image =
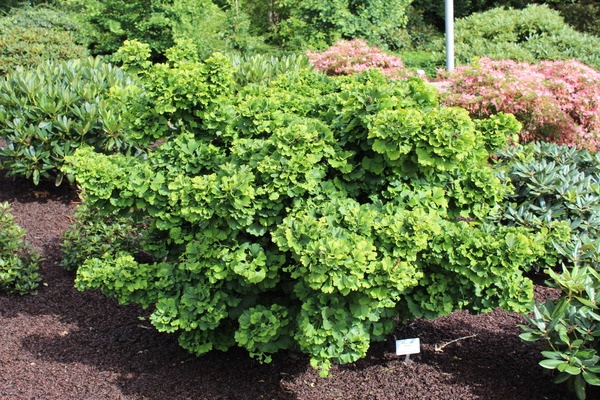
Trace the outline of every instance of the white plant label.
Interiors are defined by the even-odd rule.
[[[412,338],[410,339],[396,340],[396,355],[405,355],[416,354],[420,353],[420,338]]]

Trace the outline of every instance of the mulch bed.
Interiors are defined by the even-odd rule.
[[[348,399],[476,399],[495,400],[570,399],[574,397],[552,382],[552,377],[536,364],[540,361],[539,350],[519,341],[521,316],[500,310],[477,317],[461,311],[433,321],[415,320],[401,327],[385,342],[373,344],[368,357],[353,364],[333,367],[329,378],[321,378],[310,366],[305,355],[288,352],[277,353],[272,363],[263,365],[249,358],[246,352],[238,349],[227,352],[212,352],[202,357],[194,357],[177,346],[176,336],[157,332],[144,317],[145,311],[133,305],[123,306],[97,292],[79,292],[73,288],[74,275],[61,268],[60,236],[70,224],[77,197],[66,188],[55,188],[52,184],[36,186],[22,180],[13,181],[0,171],[0,201],[10,201],[17,222],[27,231],[27,239],[44,257],[41,267],[44,283],[37,296],[0,295],[0,399],[132,399],[165,400],[188,399],[200,400],[251,399],[303,400]],[[395,355],[394,339],[420,337],[423,351],[408,362]],[[539,299],[557,293],[538,285],[536,291]],[[458,338],[465,338],[448,344],[439,352],[436,348]],[[589,398],[600,398],[600,392],[589,392]]]

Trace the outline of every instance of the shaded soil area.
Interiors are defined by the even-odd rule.
[[[310,366],[305,355],[288,352],[277,353],[272,363],[263,365],[251,359],[245,351],[212,352],[202,357],[195,357],[178,347],[175,336],[157,332],[144,318],[145,312],[135,306],[123,306],[96,292],[79,292],[73,288],[74,275],[61,268],[60,236],[71,223],[77,197],[67,189],[48,185],[34,186],[25,181],[6,178],[0,170],[0,201],[10,201],[17,222],[27,231],[27,239],[44,257],[41,267],[44,283],[37,296],[0,295],[0,400],[40,399],[131,399],[164,400],[187,399],[201,400],[250,399],[302,400],[357,399],[503,399],[569,399],[574,398],[560,386],[554,385],[551,377],[537,364],[540,359],[539,350],[521,342],[518,337],[522,320],[519,315],[498,311],[478,316],[460,312],[433,321],[416,320],[398,328],[385,342],[373,344],[367,357],[353,364],[333,367],[329,378],[321,378]],[[423,351],[406,363],[404,357],[395,356],[395,339],[420,337]],[[537,297],[556,295],[549,289],[537,285]],[[600,392],[590,392],[590,398],[600,398]]]

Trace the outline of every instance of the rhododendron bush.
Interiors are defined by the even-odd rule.
[[[350,41],[341,40],[328,49],[320,53],[308,51],[307,54],[311,63],[315,66],[316,69],[321,70],[330,76],[347,75],[351,75],[365,71],[374,68],[378,68],[387,76],[393,78],[399,78],[406,77],[411,74],[404,67],[402,60],[398,57],[385,53],[375,46],[370,46],[364,41],[359,39],[355,39]]]
[[[482,58],[476,65],[461,66],[449,73],[441,73],[441,77],[450,84],[449,89],[442,96],[446,105],[458,106],[467,109],[474,118],[481,118],[501,112],[514,114],[524,127],[520,133],[522,141],[546,141],[593,150],[600,149],[600,73],[593,69],[575,60],[565,61],[544,61],[539,64]]]

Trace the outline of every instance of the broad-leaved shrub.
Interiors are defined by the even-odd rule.
[[[500,112],[513,113],[524,126],[520,134],[522,141],[546,141],[598,151],[600,144],[600,72],[576,61],[543,61],[538,64],[483,58],[473,65],[460,66],[450,73],[443,73],[442,78],[451,85],[442,97],[445,104],[466,108],[474,118],[485,117]]]
[[[65,156],[71,154],[82,144],[89,145],[102,152],[126,152],[132,150],[132,145],[126,138],[129,114],[114,92],[128,88],[137,87],[134,80],[119,68],[104,62],[97,57],[65,62],[47,61],[31,69],[18,69],[12,73],[0,78],[0,136],[6,143],[0,146],[0,163],[10,174],[31,178],[36,185],[43,178],[54,178],[57,185],[62,182],[63,174],[59,169]]]
[[[35,294],[41,280],[41,277],[38,271],[40,258],[38,253],[24,240],[25,232],[15,221],[10,211],[10,207],[8,203],[0,203],[0,293],[22,294]]]
[[[218,85],[233,69],[226,59],[215,56],[196,87],[172,81],[176,101],[148,102],[151,106],[181,117],[172,136],[143,159],[120,155],[101,155],[89,147],[78,149],[62,170],[75,175],[87,205],[105,215],[122,215],[144,223],[140,245],[145,261],[129,250],[88,259],[78,268],[76,284],[79,289],[96,288],[124,303],[134,302],[153,309],[150,321],[161,331],[178,333],[180,345],[197,354],[239,345],[264,362],[279,349],[297,349],[310,355],[312,365],[326,372],[331,362],[350,363],[364,356],[372,340],[381,340],[394,328],[393,318],[436,317],[460,309],[482,312],[499,307],[522,312],[532,299],[532,284],[522,272],[545,253],[548,232],[486,223],[508,190],[488,163],[490,152],[499,149],[521,126],[511,115],[501,114],[482,120],[471,120],[466,110],[439,106],[436,89],[418,79],[390,81],[377,69],[356,76],[332,77],[305,70],[280,75],[267,85],[250,85],[234,96],[231,88]],[[186,54],[180,49],[172,52],[168,66],[138,65],[142,74],[186,77],[185,71],[205,70],[207,64],[177,58]],[[153,85],[158,91],[154,99],[165,98],[167,86]]]
[[[68,60],[87,56],[87,48],[78,42],[79,32],[82,28],[67,15],[59,11],[46,8],[31,8],[29,9],[15,9],[10,14],[0,17],[0,75],[4,75],[19,66],[30,67],[47,60]]]
[[[587,263],[578,264],[574,267],[565,269],[560,273],[549,270],[553,285],[563,292],[558,300],[547,299],[544,303],[536,303],[531,316],[525,316],[526,325],[521,326],[525,333],[519,335],[523,341],[542,346],[542,360],[538,363],[541,367],[554,371],[555,375],[554,382],[566,384],[576,395],[579,400],[585,400],[588,385],[600,386],[600,354],[598,354],[600,333],[600,275],[596,268]]]
[[[558,229],[561,222],[570,228],[570,237],[567,241],[548,244],[556,249],[558,260],[549,259],[547,265],[551,268],[566,265],[570,267],[584,261],[591,265],[597,264],[600,258],[600,154],[581,149],[542,142],[535,142],[530,144],[507,147],[496,154],[498,174],[509,181],[514,189],[506,196],[503,207],[502,223],[514,226],[523,226],[541,229],[554,226]],[[579,252],[573,251],[580,248]]]
[[[258,54],[254,55],[246,56],[231,55],[231,61],[235,71],[233,77],[235,84],[238,89],[252,83],[261,84],[266,83],[273,79],[275,79],[277,75],[301,69],[310,69],[313,67],[309,60],[306,56],[293,54],[278,57],[266,54]]]

